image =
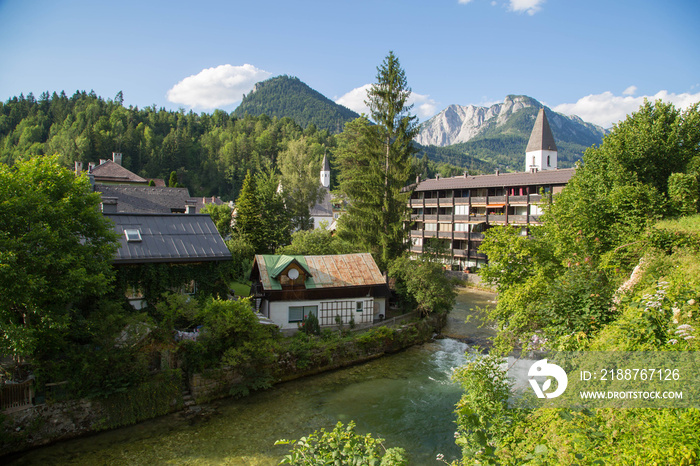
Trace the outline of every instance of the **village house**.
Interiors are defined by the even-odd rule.
[[[166,264],[173,267],[198,265],[232,260],[231,255],[209,215],[203,214],[130,213],[105,212],[103,208],[103,215],[114,223],[114,231],[118,234],[119,248],[112,262],[119,272],[131,268],[152,264]],[[146,296],[149,291],[144,289],[145,284],[133,283],[131,289],[127,290],[127,297],[134,308],[141,309],[146,305]],[[194,294],[201,285],[197,281],[197,271],[192,268],[191,278],[181,269],[177,275],[183,278],[176,291]]]
[[[255,300],[256,310],[276,324],[281,330],[296,330],[309,314],[316,314],[321,328],[354,323],[360,325],[383,319],[386,314],[389,291],[386,280],[369,253],[311,256],[255,255],[251,276],[252,284],[251,293]]]
[[[467,175],[419,181],[414,187],[408,206],[411,211],[411,252],[417,254],[436,247],[445,253],[447,263],[459,270],[476,267],[486,262],[486,255],[478,251],[485,230],[492,225],[511,225],[521,228],[522,235],[527,235],[530,225],[540,225],[541,203],[544,196],[550,196],[561,191],[574,174],[575,169],[558,169],[557,164],[557,148],[544,109],[540,109],[526,149],[525,160],[525,172],[501,173],[497,170],[495,174],[472,176]]]

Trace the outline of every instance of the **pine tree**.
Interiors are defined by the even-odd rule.
[[[374,245],[375,258],[381,267],[386,267],[389,262],[404,251],[406,234],[404,223],[408,218],[407,203],[409,192],[401,192],[411,178],[413,156],[417,151],[411,142],[418,132],[416,117],[410,114],[412,106],[407,104],[411,91],[407,84],[405,73],[393,52],[389,52],[383,63],[377,68],[377,81],[368,92],[367,104],[376,125],[371,126],[367,120],[356,120],[346,126],[346,133],[340,136],[339,158],[343,171],[340,188],[348,197],[353,207],[349,208],[348,215],[341,223],[346,230],[344,234],[363,244]],[[364,188],[359,184],[359,179],[366,179],[367,184]],[[377,175],[381,178],[377,184]]]

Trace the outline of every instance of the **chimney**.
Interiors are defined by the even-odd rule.
[[[108,159],[100,159],[100,165],[104,164],[107,160]]]
[[[463,177],[466,178],[468,177],[468,171],[464,171],[463,173]]]
[[[93,162],[89,162],[88,165],[88,172],[90,173],[95,168],[96,164]]]
[[[117,213],[118,198],[114,197],[103,197],[101,207],[103,214],[110,213]]]
[[[186,214],[195,214],[196,212],[196,204],[198,202],[194,199],[188,199],[186,202],[185,211],[186,209]]]
[[[119,165],[122,165],[122,153],[115,152],[114,151],[112,155],[113,157],[113,162]]]
[[[78,176],[82,173],[83,165],[84,164],[80,161],[75,161],[74,163],[74,167],[75,175]]]
[[[499,176],[500,172],[499,168],[496,168],[495,173],[496,176]]]
[[[419,184],[420,182],[420,175],[417,175],[416,178],[416,184]]]

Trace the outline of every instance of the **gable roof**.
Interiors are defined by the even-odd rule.
[[[332,207],[330,189],[324,188],[323,198],[311,208],[309,212],[311,217],[333,217],[333,211]]]
[[[258,270],[259,278],[265,290],[282,290],[282,286],[276,278],[286,267],[295,262],[301,266],[309,275],[305,283],[306,289],[323,289],[363,286],[387,285],[384,277],[369,253],[359,253],[357,254],[329,255],[306,256],[300,255],[255,255],[253,270]]]
[[[111,160],[106,160],[90,170],[90,174],[93,175],[96,183],[140,183],[147,184],[148,180],[139,176]]]
[[[544,108],[540,108],[539,112],[536,120],[525,153],[533,151],[546,150],[557,151],[557,149],[554,138],[545,113]]]
[[[104,215],[115,223],[114,230],[118,235],[120,246],[114,260],[115,264],[156,263],[160,262],[179,263],[230,260],[231,255],[209,215],[203,214],[153,214],[111,213]],[[139,230],[140,240],[127,241],[125,230]]]
[[[566,184],[575,173],[575,168],[566,169],[544,170],[536,172],[525,172],[505,173],[471,176],[457,176],[448,178],[430,179],[422,181],[415,187],[414,191],[425,191],[451,189],[488,188],[489,187],[510,187],[525,186],[548,185],[561,185]]]
[[[103,198],[108,197],[113,197],[117,199],[117,212],[142,213],[165,213],[184,212],[186,209],[186,202],[191,199],[188,188],[175,188],[139,185],[96,185],[95,190],[101,193]]]

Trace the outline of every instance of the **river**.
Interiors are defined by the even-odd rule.
[[[422,345],[360,365],[286,383],[239,400],[220,400],[206,407],[201,416],[190,417],[177,413],[128,427],[67,441],[30,451],[14,460],[15,465],[43,464],[62,465],[154,465],[167,464],[190,465],[277,465],[289,447],[273,445],[277,439],[297,439],[321,428],[329,430],[338,422],[355,421],[359,432],[384,438],[386,447],[405,447],[412,465],[438,464],[434,458],[441,452],[449,462],[461,455],[454,441],[455,423],[454,408],[462,389],[450,379],[452,368],[465,364],[467,345],[463,340],[480,343],[492,333],[489,329],[478,328],[476,323],[464,323],[474,306],[485,307],[493,304],[494,294],[469,290],[460,292],[444,333],[450,337]]]

